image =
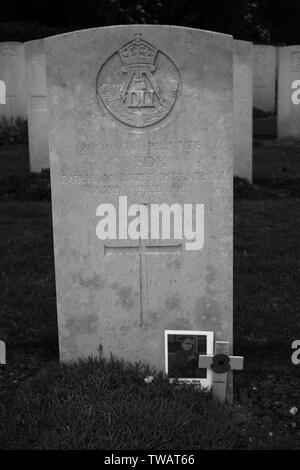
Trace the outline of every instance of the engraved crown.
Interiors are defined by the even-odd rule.
[[[147,42],[141,39],[141,34],[135,34],[135,39],[129,43],[119,50],[120,55],[124,66],[145,65],[154,65],[155,57],[157,53],[157,49],[153,46]]]

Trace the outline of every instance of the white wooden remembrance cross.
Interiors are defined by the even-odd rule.
[[[147,294],[148,290],[147,288],[148,284],[148,264],[147,260],[148,256],[172,253],[179,255],[182,253],[182,241],[172,239],[170,240],[152,240],[149,236],[147,240],[140,238],[137,240],[128,240],[124,241],[116,240],[111,240],[109,243],[105,242],[104,247],[104,255],[111,255],[119,253],[133,253],[134,255],[139,257],[140,301],[140,326],[143,326],[143,319],[144,315],[147,315],[148,307],[148,298]],[[142,205],[147,205],[146,203]]]
[[[0,365],[5,365],[6,363],[6,349],[5,344],[4,342],[0,340]]]
[[[213,383],[212,388],[213,396],[219,400],[219,401],[224,402],[226,398],[227,375],[230,370],[243,370],[243,357],[239,356],[229,356],[229,347],[230,343],[223,341],[215,341],[215,355],[199,355],[199,361],[198,368],[211,368],[213,372]]]

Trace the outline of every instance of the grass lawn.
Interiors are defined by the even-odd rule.
[[[1,177],[6,176],[21,176],[29,174],[29,160],[28,145],[20,143],[21,144],[13,144],[15,145],[8,144],[0,145],[0,173]]]
[[[265,114],[267,113],[261,113],[264,115],[260,116],[256,115],[256,114],[254,109],[253,130],[254,137],[259,138],[267,138],[272,139],[276,138],[277,132],[277,125],[276,116],[271,114],[271,115]]]
[[[294,182],[298,181],[298,186],[299,188],[300,174],[300,142],[281,141],[269,140],[258,140],[254,142],[253,157],[253,177],[254,181],[263,183],[267,180],[282,180],[281,183],[294,181]]]

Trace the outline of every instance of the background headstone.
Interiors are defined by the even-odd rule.
[[[41,39],[25,43],[26,72],[27,82],[28,128],[29,148],[30,166],[30,170],[34,172],[39,172],[44,168],[49,168],[48,122],[47,107],[47,99],[46,76],[45,64],[44,39]]]
[[[295,104],[292,100],[292,95],[296,90],[292,88],[293,81],[300,80],[300,45],[296,46],[290,46],[279,48],[279,63],[278,86],[278,105],[277,128],[277,132],[278,138],[289,138],[300,139],[300,104]]]
[[[127,360],[148,362],[158,369],[164,370],[164,331],[169,329],[214,331],[216,340],[232,341],[232,193],[233,141],[233,60],[232,37],[194,29],[169,26],[147,26],[133,25],[93,29],[47,38],[45,42],[49,114],[49,139],[60,356],[62,360],[71,360],[80,355],[95,355],[100,344],[106,356],[112,353]],[[96,236],[97,217],[96,210],[100,203],[112,203],[118,211],[119,195],[128,196],[128,204],[174,203],[205,204],[205,242],[202,250],[186,251],[183,243],[159,240],[131,240],[101,241]],[[146,107],[140,108],[140,100],[146,90]]]
[[[0,340],[0,365],[5,365],[6,363],[6,346],[4,342],[5,341]]]
[[[252,43],[246,41],[234,40],[234,65],[233,80],[234,102],[234,175],[246,179],[252,183],[252,130],[253,82],[253,47]]]
[[[268,45],[254,45],[254,60],[253,79],[254,83],[253,96],[253,101],[254,107],[266,112],[275,113],[276,111],[276,88],[277,66],[277,47]]]
[[[4,81],[2,80],[0,80],[0,104],[4,104],[5,106],[6,102],[6,86]]]
[[[24,47],[22,43],[16,42],[2,42],[0,45],[0,80],[4,81],[6,85],[6,105],[0,107],[0,118],[4,117],[9,120],[12,118],[15,119],[18,117],[27,118],[26,93],[26,79],[25,66]]]

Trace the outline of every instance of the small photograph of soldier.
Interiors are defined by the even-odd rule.
[[[180,336],[176,335],[173,338],[169,337],[168,342],[168,376],[171,378],[206,378],[206,371],[198,367],[199,354],[206,352],[204,351],[199,351],[198,338],[196,336],[184,335]]]

